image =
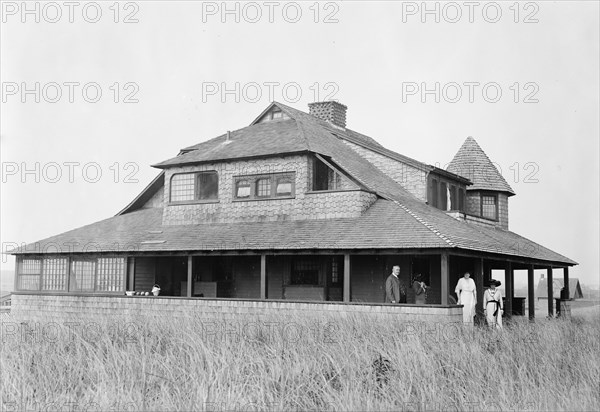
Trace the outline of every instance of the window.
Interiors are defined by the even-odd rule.
[[[462,212],[466,211],[465,210],[465,204],[464,206],[465,198],[465,190],[461,188],[459,188],[458,193],[458,210]]]
[[[247,180],[241,180],[236,183],[236,190],[235,197],[238,198],[246,198],[250,197],[251,187],[250,182]]]
[[[177,174],[172,176],[171,183],[171,202],[194,200],[194,182],[195,174],[191,173],[185,174]]]
[[[458,208],[457,189],[455,185],[451,185],[450,187],[449,206],[449,210],[457,210]]]
[[[291,276],[291,284],[298,285],[319,285],[319,268],[320,266],[318,260],[303,259],[301,260],[295,260],[292,265]]]
[[[214,200],[218,199],[218,174],[213,171],[208,172],[192,173],[182,173],[173,175],[171,179],[170,198],[170,202],[180,202],[200,200]]]
[[[98,261],[96,285],[96,290],[106,292],[118,292],[123,290],[124,286],[124,281],[126,270],[126,265],[125,258],[99,258]]]
[[[340,174],[331,168],[325,163],[316,157],[313,162],[313,180],[312,191],[341,190],[342,178]]]
[[[292,196],[292,180],[288,177],[285,177],[277,179],[276,192],[276,196]]]
[[[437,208],[438,206],[438,181],[437,179],[433,179],[431,180],[430,189],[430,205]]]
[[[481,216],[490,219],[497,220],[497,200],[496,196],[492,195],[481,195]]]
[[[448,205],[448,191],[446,182],[440,182],[440,186],[438,208],[442,210],[449,210]]]
[[[73,260],[71,266],[71,273],[70,290],[75,291],[94,292],[94,284],[96,268],[96,264],[95,260]]]
[[[333,257],[332,259],[331,274],[331,283],[334,284],[339,284],[340,282],[339,270],[338,257]]]
[[[271,195],[271,179],[269,178],[261,178],[256,180],[256,196],[259,197],[270,197]]]
[[[24,258],[20,262],[18,266],[18,282],[17,282],[19,290],[39,290],[40,285],[41,265],[41,259],[29,259]]]
[[[49,291],[65,291],[67,288],[68,258],[44,258],[43,263],[42,290]]]
[[[279,198],[288,198],[294,196],[294,188],[295,174],[291,172],[266,175],[240,176],[234,177],[235,186],[234,195],[234,199],[243,200],[272,199]]]

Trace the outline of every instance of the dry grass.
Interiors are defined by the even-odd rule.
[[[467,330],[439,325],[379,324],[356,318],[330,323],[313,319],[272,319],[273,324],[255,323],[250,319],[226,323],[203,323],[195,319],[174,322],[165,318],[125,323],[86,324],[86,328],[61,325],[33,325],[33,334],[27,334],[21,325],[4,324],[1,369],[2,410],[358,410],[600,410],[600,321],[595,310],[575,315],[572,322],[541,319],[532,324],[523,319],[514,319],[501,334],[478,328]]]

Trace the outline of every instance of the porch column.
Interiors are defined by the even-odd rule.
[[[187,297],[192,297],[192,290],[193,286],[192,279],[192,265],[193,257],[190,255],[188,255],[187,270]]]
[[[553,304],[553,272],[552,267],[548,267],[550,268],[547,268],[547,278],[548,310],[548,316],[553,317],[554,313]]]
[[[449,287],[449,256],[447,252],[443,252],[441,255],[441,305],[448,305]]]
[[[570,298],[569,281],[569,267],[567,266],[563,268],[564,286],[567,298]]]
[[[351,302],[350,273],[350,254],[344,254],[344,271],[343,294],[343,302]]]
[[[127,281],[126,290],[132,291],[135,290],[135,257],[129,257],[127,263],[128,263],[127,276]]]
[[[260,296],[263,300],[267,299],[268,294],[267,289],[267,285],[266,264],[266,256],[265,254],[261,254],[261,258],[260,279]]]
[[[512,303],[514,295],[514,286],[513,288],[514,272],[511,262],[507,261],[505,265],[505,279],[506,285],[505,289],[506,293],[506,298],[504,306],[505,312],[507,317],[511,317],[513,312],[512,311]]]
[[[534,321],[535,317],[535,307],[534,284],[534,266],[530,265],[528,268],[528,305],[529,319]]]
[[[483,262],[483,258],[475,259],[474,273],[473,276],[476,286],[477,295],[476,308],[476,313],[478,317],[483,314],[483,299],[484,285],[483,276],[484,278],[483,269],[484,264]]]

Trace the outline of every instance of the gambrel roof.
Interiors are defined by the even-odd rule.
[[[468,137],[465,141],[448,166],[447,170],[465,177],[473,183],[467,190],[486,190],[504,192],[511,196],[516,194],[492,162],[478,144],[473,137]]]
[[[37,249],[44,250],[43,244],[78,244],[73,251],[84,251],[85,244],[96,243],[101,251],[119,251],[111,247],[127,245],[139,252],[159,252],[217,250],[298,250],[401,249],[456,248],[571,265],[575,262],[515,233],[500,228],[483,226],[455,219],[443,211],[425,204],[343,142],[344,139],[379,152],[397,160],[401,156],[405,162],[426,171],[432,171],[436,168],[387,150],[370,138],[360,134],[339,128],[308,114],[279,103],[272,103],[269,107],[276,105],[291,119],[252,124],[247,127],[182,150],[180,155],[154,165],[161,169],[179,165],[299,153],[316,153],[332,161],[367,190],[377,194],[378,198],[360,217],[354,218],[245,223],[218,223],[168,226],[162,224],[162,209],[138,209],[140,201],[134,202],[115,217],[40,241]],[[20,248],[16,253],[35,253],[36,246]],[[150,197],[140,195],[137,199]]]

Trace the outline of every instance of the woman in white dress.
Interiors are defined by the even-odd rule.
[[[484,311],[488,326],[492,328],[502,329],[502,321],[503,307],[502,294],[498,288],[501,284],[501,282],[494,279],[490,280],[490,287],[484,293],[483,299],[484,307]]]
[[[463,323],[467,325],[473,325],[474,321],[476,300],[476,289],[475,282],[470,277],[470,272],[465,272],[462,278],[460,278],[455,288],[455,292],[458,298],[457,304],[463,305]]]

